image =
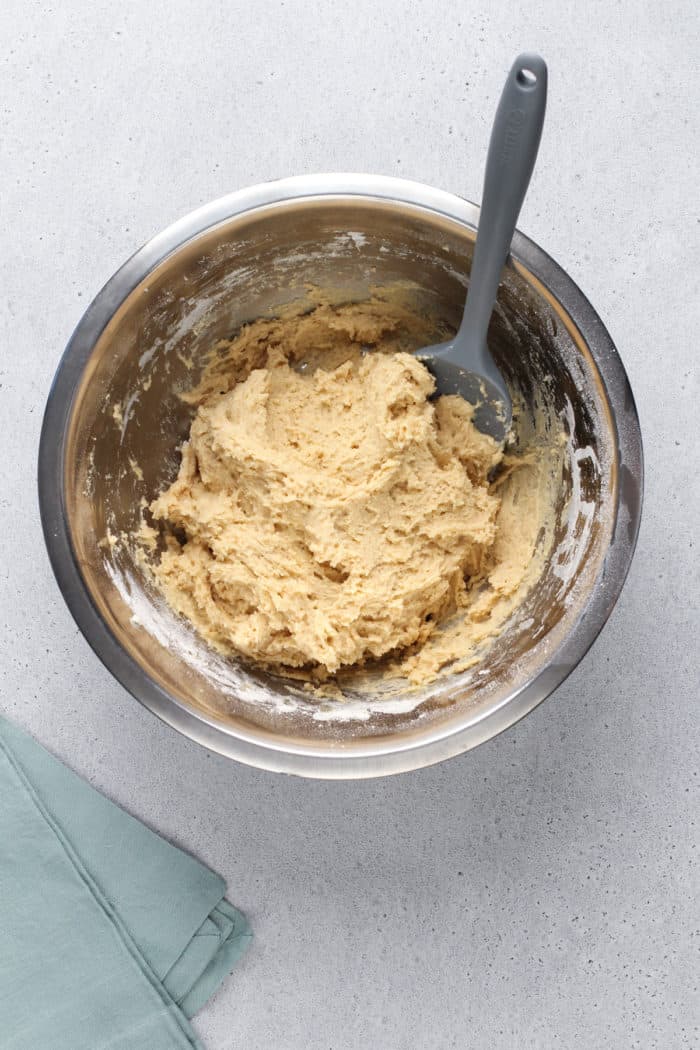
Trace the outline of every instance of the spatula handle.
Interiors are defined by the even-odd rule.
[[[533,53],[523,53],[517,58],[508,75],[497,110],[488,149],[483,195],[467,300],[459,337],[468,338],[472,346],[485,344],[487,328],[497,293],[501,272],[508,255],[517,220],[533,169],[539,146],[545,113],[547,89],[547,67],[541,56]]]

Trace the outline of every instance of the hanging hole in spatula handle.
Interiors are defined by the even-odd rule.
[[[522,87],[529,88],[533,88],[537,82],[537,74],[532,70],[524,66],[523,68],[519,69],[516,76],[517,81]]]

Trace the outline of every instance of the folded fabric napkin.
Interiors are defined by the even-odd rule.
[[[201,1046],[188,1020],[214,991],[248,946],[251,934],[245,918],[223,898],[225,884],[220,877],[143,826],[80,779],[25,734],[0,717],[0,1045],[3,1050],[165,1050]]]

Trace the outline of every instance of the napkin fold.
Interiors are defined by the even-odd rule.
[[[245,918],[224,899],[225,885],[222,878],[176,847],[168,843],[99,794],[19,729],[0,717],[0,1040],[3,1050],[169,1050],[202,1047],[188,1020],[206,1001],[247,948],[252,936]]]

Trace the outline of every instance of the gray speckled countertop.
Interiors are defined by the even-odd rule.
[[[3,423],[0,590],[2,708],[102,791],[222,873],[257,933],[254,948],[195,1022],[209,1050],[357,1050],[657,1047],[669,1050],[700,1046],[698,976],[698,579],[697,362],[699,239],[697,82],[700,27],[695,0],[496,3],[397,0],[210,2],[5,1],[2,8],[0,213],[2,217],[0,407]],[[640,408],[647,458],[647,495],[638,551],[626,588],[606,630],[578,669],[547,703],[499,739],[442,766],[384,781],[327,784],[293,780],[238,766],[187,741],[143,710],[104,670],[77,632],[54,583],[41,538],[35,491],[36,450],[43,404],[62,348],[90,298],[134,248],[180,214],[233,188],[286,174],[330,170],[364,170],[408,176],[478,199],[490,119],[510,60],[525,47],[540,49],[550,63],[550,105],[538,166],[519,226],[567,268],[600,311],[624,358]]]

